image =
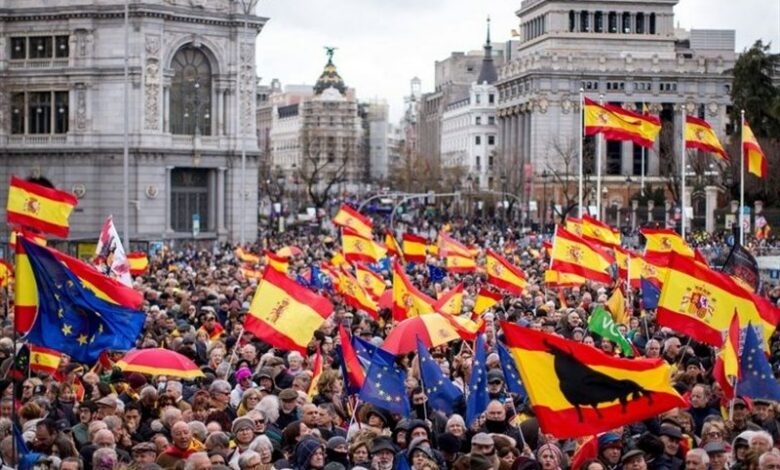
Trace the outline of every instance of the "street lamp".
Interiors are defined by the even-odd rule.
[[[630,175],[628,175],[625,180],[626,184],[626,214],[627,214],[626,218],[627,226],[630,222],[631,204],[631,185],[633,181]]]
[[[507,215],[509,203],[506,199],[507,189],[507,177],[505,172],[502,172],[500,178],[502,190],[501,200],[502,208],[503,212],[502,213],[503,219],[505,224],[508,219],[508,213]]]
[[[541,175],[543,186],[543,202],[542,225],[542,233],[545,233],[547,224],[546,218],[548,209],[547,202],[547,180],[549,175],[545,168]]]

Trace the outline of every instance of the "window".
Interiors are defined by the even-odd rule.
[[[580,12],[580,31],[583,32],[588,32],[589,30],[589,14],[588,12],[584,10]]]
[[[69,55],[69,36],[55,36],[55,57],[60,58],[67,58]]]
[[[494,162],[494,157],[492,155],[488,157],[490,158],[489,159],[488,164],[490,169],[492,169]]]
[[[622,147],[623,143],[620,141],[606,141],[606,175],[620,175],[622,172]]]
[[[653,34],[652,35],[656,34],[656,17],[655,13],[651,13],[649,17],[649,34]]]
[[[173,134],[181,134],[194,135],[198,134],[211,135],[211,122],[210,118],[211,104],[211,65],[206,55],[201,49],[191,46],[185,46],[176,53],[172,62],[172,67],[174,74],[171,82],[170,129]]]
[[[493,135],[488,135],[488,145],[495,145],[495,136]],[[491,158],[492,160],[492,157]]]
[[[597,81],[585,81],[581,82],[581,87],[585,90],[598,90],[599,88],[599,82]]]
[[[491,94],[488,95],[488,103],[491,104],[495,104],[495,95],[491,93]]]
[[[576,21],[576,13],[572,10],[570,10],[569,15],[569,32],[573,32],[575,31]]]
[[[480,156],[476,156],[475,161],[475,167],[478,171],[480,169],[481,163],[481,158]]]
[[[481,95],[479,94],[475,94],[475,104],[481,104]]]
[[[51,58],[53,50],[53,41],[51,36],[43,36],[39,37],[29,37],[29,59],[38,59]]]
[[[28,115],[30,120],[29,125],[29,134],[47,134],[51,133],[51,92],[33,92],[28,94]]]
[[[25,37],[12,37],[11,40],[11,59],[13,60],[26,59],[27,42]]]
[[[640,13],[642,12],[636,14],[635,25],[635,32],[638,34],[644,34],[645,30],[644,21],[645,23],[645,18],[644,13]]]
[[[488,119],[488,125],[495,125],[495,117],[493,116],[489,116]]]
[[[625,89],[625,83],[623,82],[607,82],[606,85],[607,90],[614,91],[621,91]]]
[[[630,13],[626,12],[625,11],[622,15],[622,28],[621,32],[625,34],[627,34],[631,33],[631,17]]]
[[[475,125],[481,125],[481,116],[476,116],[475,121]]]
[[[64,134],[68,132],[68,127],[69,105],[68,98],[69,100],[68,92],[54,92],[54,99],[55,106],[54,113],[54,134]]]
[[[677,84],[674,82],[661,82],[659,85],[659,91],[664,92],[676,92],[677,90]]]
[[[171,172],[171,225],[174,231],[181,232],[191,232],[193,225],[193,215],[199,216],[201,230],[209,228],[209,170],[190,168],[174,168]]]
[[[611,33],[617,33],[617,13],[613,11],[614,12],[609,12],[608,17],[608,32]]]
[[[594,15],[594,31],[597,33],[602,33],[603,31],[603,14],[601,11],[597,11]]]
[[[26,129],[25,128],[25,93],[13,93],[11,97],[11,134],[24,134]]]
[[[475,136],[475,145],[481,145],[481,136]]]
[[[632,175],[642,175],[642,155],[643,147],[633,144],[633,156],[632,163],[633,161]],[[647,150],[645,150],[644,169],[644,174],[647,175],[649,170],[649,156]]]
[[[633,87],[634,85],[634,91],[643,91],[648,92],[652,90],[652,82],[634,82]]]

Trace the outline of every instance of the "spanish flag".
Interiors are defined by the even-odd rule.
[[[705,120],[690,116],[686,116],[685,134],[685,147],[690,148],[697,149],[705,152],[712,153],[724,160],[728,161],[729,159],[714,130]]]
[[[372,239],[363,237],[357,232],[348,228],[342,228],[342,249],[345,259],[349,262],[356,262],[375,263],[385,256],[387,251],[384,247],[374,242]]]
[[[323,361],[321,351],[319,346],[313,359],[311,368],[312,374],[311,380],[309,385],[308,394],[309,398],[312,399],[319,394],[319,390],[318,385],[319,380],[323,371]]]
[[[295,350],[305,354],[307,347],[315,332],[334,310],[329,300],[299,285],[282,273],[268,266],[255,293],[244,325],[245,329],[273,347],[285,350]]]
[[[565,220],[565,228],[570,232],[582,238],[584,231],[583,223],[582,219],[578,218],[567,217]],[[550,253],[552,247],[550,245]]]
[[[252,253],[245,250],[241,247],[238,247],[235,251],[235,255],[241,262],[246,263],[255,264],[259,264],[261,259],[258,255]]]
[[[689,247],[682,237],[678,233],[673,230],[667,229],[662,229],[644,228],[639,231],[645,238],[646,242],[645,247],[645,254],[652,253],[667,253],[674,252],[687,257],[692,258],[696,257],[693,248]]]
[[[603,248],[573,234],[562,227],[557,226],[551,256],[551,270],[566,273],[576,274],[596,282],[609,284],[613,281],[612,266],[615,262],[614,257]]]
[[[502,326],[507,344],[515,360],[542,432],[551,434],[560,439],[571,438],[599,433],[649,418],[676,407],[686,407],[685,402],[670,384],[671,368],[663,359],[622,359],[607,355],[596,348],[503,321]]]
[[[265,256],[266,266],[269,266],[279,272],[286,274],[289,268],[289,259],[284,257],[279,256],[274,253],[270,251],[266,251]]]
[[[399,263],[395,262],[393,266],[393,305],[392,312],[394,320],[399,321],[425,314],[432,313],[435,311],[434,305],[436,301],[425,294],[415,287],[407,277]]]
[[[694,339],[712,346],[721,347],[723,343],[722,332],[729,328],[732,315],[736,310],[739,317],[740,327],[744,328],[750,323],[761,326],[766,333],[764,339],[766,343],[780,320],[780,312],[766,300],[747,291],[727,275],[713,270],[692,259],[673,253],[668,258],[665,277],[658,302],[657,313],[658,323],[690,336]]]
[[[10,251],[16,252],[16,245],[17,237],[21,236],[34,243],[41,246],[47,246],[47,242],[46,238],[39,234],[31,231],[26,230],[22,228],[18,228],[11,231],[9,241],[9,245]]]
[[[29,366],[31,371],[53,375],[57,372],[61,361],[62,354],[58,351],[48,348],[31,345],[29,347],[30,351]]]
[[[464,273],[473,272],[476,270],[477,266],[476,260],[470,256],[463,256],[449,252],[444,259],[445,268],[450,272],[455,273]]]
[[[40,185],[12,176],[9,188],[7,211],[7,223],[33,228],[60,237],[67,237],[69,232],[69,217],[77,203],[76,197],[69,193]]]
[[[503,257],[492,250],[487,250],[485,265],[489,283],[495,286],[506,290],[514,295],[520,295],[527,287],[528,283],[524,273]]]
[[[655,285],[660,286],[663,282],[666,275],[666,265],[668,261],[668,253],[649,252],[642,256],[631,257],[629,260],[628,279],[629,285],[633,288],[640,288],[642,279],[651,280]]]
[[[625,109],[621,107],[607,104],[602,105],[585,97],[585,108],[584,115],[585,135],[603,134],[606,140],[621,141],[631,141],[638,145],[648,148],[652,147],[661,130],[661,123],[658,117],[646,114],[639,114]]]
[[[435,311],[451,315],[460,315],[462,311],[464,285],[461,283],[454,288],[442,294],[436,302],[434,306]]]
[[[141,252],[132,252],[127,254],[127,258],[129,263],[130,270],[130,274],[134,276],[138,276],[143,274],[148,269],[149,263],[148,257],[145,253]]]
[[[438,253],[441,258],[444,258],[450,255],[458,255],[462,257],[474,257],[473,253],[471,249],[453,238],[443,231],[440,231],[438,238]]]
[[[75,275],[79,278],[83,285],[101,299],[113,303],[129,308],[139,309],[143,301],[143,294],[123,284],[112,278],[105,276],[90,265],[76,258],[67,255],[51,248],[46,248]],[[15,319],[15,327],[17,332],[24,333],[28,331],[34,322],[38,303],[38,291],[31,265],[22,243],[17,243],[16,248]]]
[[[555,271],[550,269],[547,269],[544,274],[544,282],[547,287],[555,287],[560,288],[580,286],[588,280],[586,278],[576,274]]]
[[[5,260],[0,259],[0,287],[4,288],[8,285],[10,281],[13,277],[13,266]]]
[[[356,210],[343,203],[338,212],[332,220],[333,224],[341,227],[348,228],[359,234],[363,237],[369,239],[373,238],[372,229],[373,231],[373,225],[371,220],[361,214]]]
[[[254,269],[251,265],[244,264],[239,267],[239,271],[242,276],[245,280],[255,280],[259,281],[263,275],[263,271],[258,269]]]
[[[767,159],[750,127],[745,120],[742,127],[742,141],[745,164],[749,173],[751,173],[760,178],[766,177],[767,171]]]
[[[500,293],[493,291],[486,287],[482,287],[478,293],[475,302],[472,317],[479,316],[502,300],[503,297]]]
[[[724,372],[725,376],[731,380],[740,378],[740,331],[739,318],[737,312],[733,312],[732,318],[720,355],[723,361]]]
[[[409,233],[404,233],[402,239],[403,255],[405,262],[416,263],[424,263],[426,260],[426,256],[427,240],[423,237]]]
[[[587,240],[605,246],[610,247],[621,246],[621,235],[619,230],[588,215],[583,215],[582,220],[582,233],[581,237]]]
[[[345,303],[357,309],[365,311],[374,319],[378,319],[378,311],[379,309],[377,301],[362,287],[355,278],[342,269],[339,274],[340,278],[338,285],[338,289],[344,299]]]
[[[403,253],[391,231],[387,230],[385,234],[385,244],[387,248],[388,252],[391,256],[399,256]]]
[[[366,266],[362,264],[355,264],[355,272],[357,281],[360,286],[365,289],[378,299],[386,291],[386,285],[383,277]]]
[[[637,257],[637,255],[629,250],[623,248],[619,246],[614,246],[614,254],[617,266],[619,279],[627,282],[630,260],[633,257]]]
[[[616,324],[628,325],[629,318],[627,313],[625,297],[623,293],[622,288],[619,286],[613,290],[612,294],[606,302],[606,306],[612,316],[613,319]]]

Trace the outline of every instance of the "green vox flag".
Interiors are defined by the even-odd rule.
[[[619,346],[626,357],[633,357],[633,349],[628,341],[620,332],[612,317],[602,306],[598,306],[594,311],[588,322],[588,329],[592,332],[615,343]]]

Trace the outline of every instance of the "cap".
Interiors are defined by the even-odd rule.
[[[345,438],[341,436],[333,436],[327,441],[326,448],[329,449],[335,449],[339,446],[343,445],[347,445],[347,442]]]
[[[621,463],[625,465],[628,462],[638,457],[644,457],[645,453],[642,450],[638,449],[632,449],[627,452],[623,455],[621,459]]]
[[[471,453],[469,461],[469,470],[487,470],[495,467],[493,462],[486,456],[481,454],[475,454]]]
[[[772,406],[775,402],[772,400],[764,398],[756,398],[754,399],[753,400],[753,404],[756,405],[763,405]]]
[[[297,400],[298,396],[298,394],[294,389],[290,388],[282,390],[279,394],[279,399],[282,401],[290,401]]]
[[[371,446],[371,454],[375,454],[381,451],[386,450],[395,453],[396,451],[395,447],[389,437],[385,436],[381,436],[374,439]]]
[[[487,379],[488,383],[489,383],[496,380],[504,381],[504,377],[502,371],[498,369],[491,369],[487,374]]]
[[[244,429],[250,429],[254,430],[254,422],[252,419],[244,417],[240,417],[236,419],[232,422],[231,432],[234,434]]]
[[[256,377],[258,381],[263,378],[267,378],[273,380],[273,375],[271,369],[267,367],[262,367],[259,371]]]
[[[444,452],[451,454],[455,454],[460,450],[461,446],[459,439],[451,433],[444,433],[439,436],[438,437],[437,441],[439,449]]]
[[[620,438],[617,434],[608,432],[598,437],[598,445],[600,449],[613,448],[622,448],[622,443]]]
[[[494,445],[494,441],[488,434],[483,432],[479,432],[472,437],[471,442],[472,445],[481,445],[485,446]]]
[[[114,395],[108,395],[96,401],[96,403],[100,406],[104,406],[114,408],[118,407],[117,406],[117,401]]]
[[[673,438],[677,439],[681,439],[682,435],[681,431],[677,428],[673,426],[663,425],[660,430],[659,435]]]
[[[157,449],[155,444],[150,442],[142,442],[132,447],[132,454],[139,454],[148,452],[152,452],[157,453]]]
[[[252,374],[250,370],[249,369],[245,367],[241,367],[236,371],[235,376],[236,381],[240,382],[241,381],[247,378],[250,378]]]
[[[433,453],[430,446],[430,443],[427,438],[423,437],[419,437],[412,440],[409,445],[407,449],[407,455],[411,457],[414,451],[421,451],[430,459],[434,459]]]
[[[736,406],[740,406],[747,407],[747,403],[746,402],[743,398],[738,396],[739,397],[734,398],[733,400],[733,404],[736,408]]]
[[[713,441],[708,443],[704,446],[704,450],[710,455],[714,454],[725,453],[726,449],[723,443],[718,441]]]
[[[135,390],[139,389],[148,383],[147,382],[146,378],[141,374],[137,372],[133,372],[128,377],[127,381],[131,388]]]

